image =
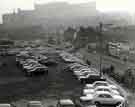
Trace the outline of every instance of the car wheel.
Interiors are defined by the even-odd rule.
[[[85,84],[85,80],[82,79],[80,80],[82,84]]]
[[[95,105],[98,107],[100,107],[100,103],[99,102],[95,102]]]
[[[121,102],[117,102],[116,105],[117,106],[121,104]]]

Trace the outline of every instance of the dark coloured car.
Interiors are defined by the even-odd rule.
[[[53,59],[48,59],[46,60],[40,60],[39,63],[47,66],[56,65],[59,63],[55,60]]]

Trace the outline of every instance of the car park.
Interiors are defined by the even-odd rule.
[[[21,57],[16,57],[16,62],[19,63],[23,67],[21,68],[23,71],[25,71],[25,74],[29,76],[32,76],[32,74],[37,74],[37,73],[47,73],[48,72],[48,67],[44,66],[48,64],[49,60],[50,62],[52,61],[52,62],[54,61],[55,62],[55,59],[54,60],[53,59],[51,59],[49,57],[46,59],[46,58],[44,58],[42,59],[42,58],[39,58],[36,56],[36,58],[34,58],[35,56],[31,56],[31,58],[30,57],[29,58],[21,58]],[[91,84],[88,82],[89,84],[86,84],[86,85],[83,91],[83,94],[84,96],[82,96],[80,97],[80,102],[81,102],[81,104],[84,104],[84,105],[86,104],[89,105],[89,104],[92,104],[94,98],[95,93],[102,92],[104,91],[104,92],[109,92],[109,94],[111,94],[112,95],[112,98],[114,95],[117,95],[118,96],[117,92],[114,90],[113,89],[116,89],[117,87],[114,86],[114,85],[109,84],[108,82],[106,83],[106,81],[100,81],[100,84],[99,81],[95,81],[98,82],[98,83],[95,83],[95,84],[93,83],[93,84]],[[69,70],[72,71],[72,73],[74,73],[74,74],[77,78],[79,81],[88,81],[91,80],[93,78],[99,77],[100,78],[99,76],[99,72],[96,69],[88,67],[88,65],[85,64],[79,63],[78,62],[68,63],[68,64],[66,63]],[[67,106],[68,106],[69,102],[68,102],[69,100],[66,99],[62,99],[65,100],[66,103],[65,104],[68,103]],[[61,103],[59,102],[59,107],[61,105],[61,106],[66,106],[66,105],[63,105],[63,103],[62,102]],[[76,104],[71,100],[73,104]],[[71,105],[69,105],[69,106],[75,106],[71,104]],[[98,104],[94,102],[93,105],[95,104]],[[84,107],[83,105],[82,107]],[[42,56],[41,57],[42,57]],[[32,57],[33,57],[33,58]],[[72,59],[72,58],[71,59]],[[51,60],[51,61],[50,60]],[[53,61],[52,60],[53,60]],[[42,62],[41,62],[42,61]],[[98,84],[99,83],[99,84]],[[121,97],[121,96],[120,97]],[[61,100],[62,101],[62,100]]]

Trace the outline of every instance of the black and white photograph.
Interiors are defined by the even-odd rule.
[[[0,0],[0,107],[135,107],[135,0]]]

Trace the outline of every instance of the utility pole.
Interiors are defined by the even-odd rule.
[[[100,77],[102,77],[102,47],[103,43],[102,36],[102,31],[103,25],[101,21],[99,24],[99,43],[100,47],[99,45],[100,55]]]
[[[103,35],[102,34],[103,30],[103,26],[107,26],[105,27],[110,26],[114,25],[112,24],[103,24],[101,21],[99,24],[99,43],[100,47],[99,45],[100,50],[99,48],[100,52],[100,62],[99,60],[100,64],[100,77],[102,77],[102,62],[103,58],[102,58],[103,44]]]

